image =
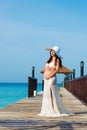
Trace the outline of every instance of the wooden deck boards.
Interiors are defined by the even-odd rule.
[[[60,91],[61,96],[62,94],[62,99],[66,108],[71,111],[75,113],[75,115],[67,117],[51,117],[53,118],[45,117],[40,117],[36,115],[40,112],[40,111],[42,99],[42,95],[36,96],[37,97],[28,98],[21,100],[20,101],[5,108],[1,110],[0,111],[0,130],[47,130],[45,129],[50,130],[87,130],[87,107],[83,104],[71,94],[64,88],[61,88]]]

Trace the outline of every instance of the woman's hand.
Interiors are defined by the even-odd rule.
[[[50,79],[50,76],[48,75],[44,75],[44,77],[46,80]]]
[[[53,76],[55,75],[56,68],[55,70],[55,68],[51,68],[47,67],[44,72],[44,77],[47,81],[48,80]]]

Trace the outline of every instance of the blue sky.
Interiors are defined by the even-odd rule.
[[[32,66],[35,66],[35,76],[38,80],[38,82],[42,82],[43,76],[40,72],[43,68],[45,64],[45,63],[49,57],[49,53],[44,49],[47,47],[52,47],[57,44],[60,48],[60,54],[62,55],[63,59],[62,61],[64,65],[71,69],[76,69],[76,76],[77,78],[80,74],[80,61],[84,60],[85,70],[85,74],[87,74],[87,54],[86,56],[87,48],[87,1],[85,0],[0,0],[0,82],[27,82],[27,78],[32,75],[31,74]],[[64,77],[64,75],[57,75],[58,77],[58,82],[62,81]]]

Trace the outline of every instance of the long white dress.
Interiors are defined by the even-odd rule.
[[[37,115],[40,116],[53,117],[57,117],[66,116],[73,115],[73,113],[69,111],[65,110],[67,109],[65,108],[59,93],[58,87],[57,89],[56,84],[56,75],[54,76],[48,80],[44,79],[44,89],[42,103],[41,112]]]

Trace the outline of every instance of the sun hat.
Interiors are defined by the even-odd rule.
[[[54,50],[58,57],[61,58],[63,57],[59,54],[60,50],[59,46],[55,46],[51,48],[46,48],[46,50],[51,51],[49,50]]]

